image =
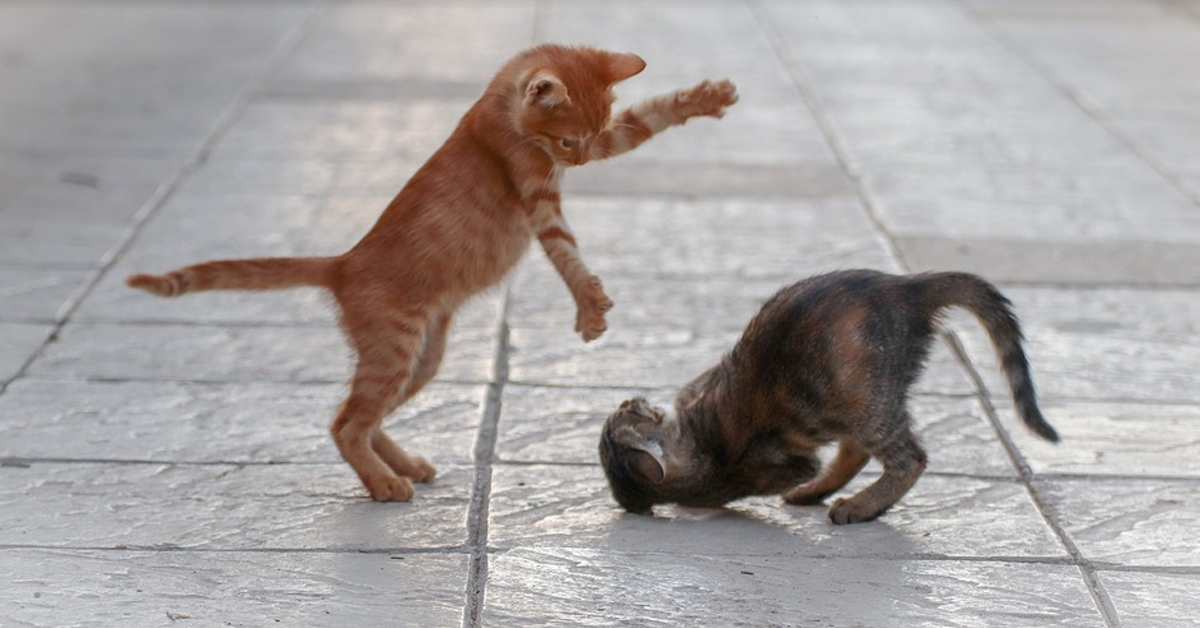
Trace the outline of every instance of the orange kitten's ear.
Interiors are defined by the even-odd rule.
[[[567,88],[558,77],[547,71],[540,71],[531,78],[525,87],[525,103],[527,107],[536,106],[549,109],[570,102]]]
[[[607,58],[608,72],[608,78],[610,83],[620,82],[638,74],[646,67],[645,61],[640,57],[631,53],[605,53]]]

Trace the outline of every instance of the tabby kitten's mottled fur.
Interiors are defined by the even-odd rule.
[[[224,260],[189,266],[160,276],[133,275],[127,284],[165,297],[205,290],[263,290],[315,285],[330,290],[340,307],[340,322],[358,358],[349,396],[332,425],[331,432],[343,457],[354,468],[374,500],[402,502],[413,497],[412,483],[432,480],[436,469],[422,458],[409,455],[381,430],[382,419],[415,394],[434,376],[441,361],[453,313],[467,298],[497,283],[517,263],[535,236],[573,295],[577,308],[575,329],[588,342],[606,331],[605,312],[613,307],[598,278],[585,267],[560,207],[559,182],[563,169],[627,152],[662,130],[697,116],[719,116],[738,99],[729,81],[708,82],[647,100],[610,117],[614,84],[640,73],[646,65],[638,56],[588,48],[544,45],[522,52],[503,66],[442,147],[413,176],[362,240],[349,251],[337,257]]]
[[[990,336],[1009,384],[1018,414],[1029,428],[1050,442],[1059,439],[1038,408],[1018,322],[1007,299],[985,280],[967,273],[933,273],[898,277],[864,269],[831,273],[803,280],[777,293],[762,307],[734,348],[722,361],[685,386],[676,397],[673,417],[639,398],[624,402],[605,422],[599,453],[616,501],[629,512],[648,513],[658,502],[715,508],[743,496],[781,493],[790,504],[816,504],[845,485],[874,456],[884,469],[877,481],[851,497],[834,501],[828,513],[837,525],[876,519],[908,491],[926,467],[926,454],[912,430],[907,404],[909,389],[924,366],[942,309],[960,305],[978,318]],[[837,440],[838,453],[821,474],[816,448]]]

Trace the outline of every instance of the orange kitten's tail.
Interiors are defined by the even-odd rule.
[[[127,285],[164,297],[173,297],[192,292],[211,290],[269,290],[305,286],[330,287],[338,258],[308,258],[267,258],[212,261],[178,269],[163,275],[135,274],[126,279]]]

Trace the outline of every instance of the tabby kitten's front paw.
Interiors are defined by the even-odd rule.
[[[613,303],[603,290],[601,279],[593,275],[588,281],[583,293],[577,296],[577,315],[575,331],[580,334],[585,342],[589,342],[599,337],[606,329],[605,313],[613,307]]]
[[[724,116],[726,108],[736,103],[738,99],[736,87],[728,80],[712,81],[706,80],[689,89],[681,90],[675,94],[675,104],[678,111],[685,119],[696,116],[709,116],[719,118]]]

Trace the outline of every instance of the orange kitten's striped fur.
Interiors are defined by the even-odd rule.
[[[340,451],[376,501],[406,501],[414,494],[412,483],[432,480],[436,470],[424,459],[409,455],[381,430],[382,419],[415,394],[434,376],[442,359],[453,312],[469,297],[498,282],[519,260],[535,235],[572,294],[577,305],[576,330],[588,342],[606,331],[605,312],[613,306],[597,279],[584,264],[560,208],[559,179],[563,168],[614,156],[635,148],[656,133],[695,116],[719,116],[737,100],[735,88],[727,81],[708,83],[653,98],[611,117],[612,85],[639,73],[646,64],[637,55],[546,45],[523,52],[504,65],[449,138],[399,193],[367,235],[345,255],[323,258],[278,258],[215,261],[182,268],[160,276],[133,275],[127,284],[165,297],[205,290],[262,290],[314,285],[331,290],[341,308],[341,324],[358,356],[350,394],[330,429]]]

